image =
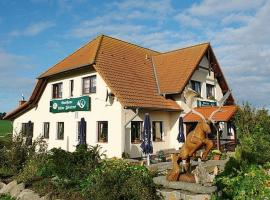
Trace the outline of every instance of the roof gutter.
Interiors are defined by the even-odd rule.
[[[139,113],[139,109],[137,106],[136,111],[136,112],[131,118],[127,123],[126,121],[125,128],[126,128],[129,123],[136,117],[137,117]]]

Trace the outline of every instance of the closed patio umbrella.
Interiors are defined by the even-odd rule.
[[[86,145],[86,122],[84,118],[81,118],[80,124],[79,135],[79,145]]]
[[[150,154],[153,153],[153,148],[151,138],[151,123],[149,113],[146,113],[145,115],[143,127],[143,141],[141,145],[140,146],[142,149],[143,153],[147,155],[147,165],[150,165]]]
[[[181,116],[179,119],[179,126],[177,139],[179,143],[181,142],[185,142],[184,129],[183,123],[183,119]]]

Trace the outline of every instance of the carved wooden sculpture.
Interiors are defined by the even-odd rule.
[[[212,117],[218,112],[220,112],[222,106],[230,94],[230,91],[227,92],[221,100],[219,108],[212,113],[207,120],[201,113],[200,113],[192,108],[193,99],[198,94],[189,88],[185,90],[184,95],[187,106],[192,110],[190,111],[199,116],[200,116],[201,120],[197,125],[194,130],[190,132],[187,136],[186,140],[179,153],[176,160],[176,155],[172,155],[173,169],[167,174],[167,180],[172,181],[177,181],[182,179],[180,178],[184,176],[181,174],[178,163],[185,159],[184,169],[186,177],[191,177],[185,181],[188,182],[192,182],[193,178],[189,172],[190,162],[191,157],[204,145],[206,146],[205,150],[202,156],[202,160],[206,160],[207,156],[209,152],[213,146],[213,142],[206,137],[207,134],[211,132],[210,124],[215,122]]]

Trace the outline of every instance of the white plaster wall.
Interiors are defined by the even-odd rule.
[[[160,150],[165,149],[173,148],[171,144],[170,144],[172,136],[171,135],[171,125],[172,121],[171,118],[171,114],[170,112],[160,111],[150,111],[140,110],[138,116],[137,116],[131,121],[142,121],[144,120],[144,116],[146,112],[149,113],[151,122],[154,121],[162,121],[163,123],[163,141],[157,142],[152,142],[153,146],[153,154]],[[135,144],[131,143],[131,123],[129,123],[125,128],[125,152],[129,153],[131,157],[140,157],[142,154],[140,146],[140,144]],[[127,122],[134,116],[135,112],[131,110],[127,109],[125,110],[124,108],[123,113],[123,122]]]
[[[83,116],[87,123],[87,143],[90,145],[94,145],[98,144],[101,145],[103,150],[105,150],[108,157],[116,156],[120,157],[123,151],[122,147],[121,120],[121,104],[115,99],[112,105],[105,101],[107,87],[103,79],[95,71],[77,75],[53,80],[48,83],[38,103],[37,107],[32,109],[14,120],[14,132],[19,132],[21,128],[21,123],[27,123],[30,119],[34,124],[34,138],[35,138],[42,134],[43,122],[50,122],[50,137],[47,141],[50,149],[54,147],[59,147],[66,150],[73,151],[78,143],[77,138],[77,123]],[[69,86],[69,82],[72,78],[74,81],[74,93],[73,97],[78,97],[82,96],[82,78],[93,74],[97,75],[97,86],[95,94],[90,94],[91,102],[91,111],[84,111],[61,113],[49,113],[50,101],[52,97],[52,84],[60,82],[63,82],[63,98],[70,98]],[[108,143],[98,143],[97,132],[97,121],[108,121]],[[56,140],[57,128],[57,122],[64,122],[64,140]]]

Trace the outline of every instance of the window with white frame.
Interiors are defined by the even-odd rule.
[[[208,84],[207,85],[206,83],[206,88],[207,98],[215,98],[215,91],[214,88],[215,90],[214,85]]]
[[[44,122],[43,125],[43,136],[45,139],[49,139],[49,137],[50,123],[48,122]]]
[[[91,76],[83,78],[82,83],[83,87],[82,89],[82,93],[85,94],[96,93],[96,75],[92,76]]]
[[[161,121],[153,121],[152,124],[153,140],[154,142],[158,142],[163,141],[163,122]]]
[[[191,88],[199,94],[201,95],[201,82],[197,81],[191,80]]]
[[[52,87],[52,98],[54,99],[58,98],[62,98],[62,91],[63,83],[55,83],[57,84],[53,84]]]
[[[143,123],[142,121],[132,121],[131,124],[131,142],[134,143],[140,143],[142,139]]]
[[[108,142],[108,121],[98,121],[97,124],[97,128],[98,142]]]
[[[70,97],[73,97],[74,85],[74,80],[70,80]]]
[[[64,138],[64,122],[57,122],[57,139],[59,140],[63,140]]]

